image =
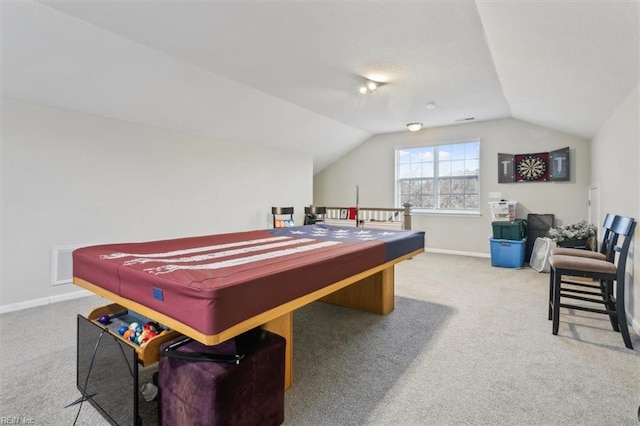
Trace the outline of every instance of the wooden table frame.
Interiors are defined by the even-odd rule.
[[[293,311],[310,303],[318,300],[381,315],[385,315],[393,311],[395,288],[394,265],[424,252],[422,248],[365,271],[339,281],[261,313],[213,335],[206,335],[168,316],[139,303],[118,295],[80,278],[74,277],[73,283],[139,314],[145,316],[206,345],[216,345],[258,326],[282,336],[286,339],[285,380],[285,388],[290,388],[292,381],[293,338]]]

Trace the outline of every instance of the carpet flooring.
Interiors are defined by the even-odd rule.
[[[294,348],[293,385],[285,394],[285,425],[639,425],[640,385],[640,337],[631,329],[634,350],[625,349],[620,334],[613,331],[606,316],[562,309],[559,336],[551,335],[551,322],[547,320],[548,275],[529,268],[517,269],[491,267],[489,259],[430,253],[425,253],[396,266],[395,311],[382,317],[316,301],[294,312]],[[78,406],[63,408],[80,396],[75,384],[76,316],[109,302],[93,296],[0,315],[1,344],[0,417],[35,424],[72,425],[78,413]],[[93,407],[84,403],[76,424],[99,425],[108,424]],[[157,424],[156,402],[147,403],[141,399],[140,408],[145,426]],[[141,370],[141,385],[149,380],[156,367]]]

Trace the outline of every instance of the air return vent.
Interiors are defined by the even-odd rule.
[[[72,252],[78,247],[72,246],[74,247],[65,246],[67,247],[54,247],[52,250],[52,285],[59,285],[71,283],[73,276],[73,267]]]

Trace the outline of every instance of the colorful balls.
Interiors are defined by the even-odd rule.
[[[104,315],[99,317],[98,322],[99,322],[104,325],[106,325],[110,323],[111,321],[111,319],[109,315]]]
[[[150,340],[156,336],[165,332],[165,331],[156,321],[148,321],[143,326],[137,322],[133,322],[128,325],[122,325],[117,329],[117,333],[125,339],[142,347]],[[102,317],[98,320],[102,322],[103,318]],[[107,318],[111,323],[111,317]]]
[[[157,336],[157,333],[153,331],[146,331],[148,332],[143,332],[139,341],[139,346],[143,347],[152,339],[156,336]]]
[[[136,339],[136,343],[139,345],[141,345],[145,342],[150,338],[150,331],[145,330],[145,331],[138,335]]]
[[[156,323],[152,321],[150,321],[145,324],[143,328],[147,331],[152,331],[157,332],[159,328],[159,325]]]

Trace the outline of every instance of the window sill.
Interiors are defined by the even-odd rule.
[[[445,216],[468,217],[478,217],[482,216],[480,211],[471,211],[449,210],[434,210],[416,209],[412,209],[410,214],[417,216]]]

